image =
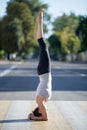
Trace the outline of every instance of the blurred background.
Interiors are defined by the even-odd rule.
[[[87,1],[85,0],[72,0],[74,1],[66,0],[16,0],[0,0],[0,60],[15,60],[13,61],[22,60],[26,60],[37,59],[38,57],[38,44],[36,38],[36,34],[37,26],[35,20],[40,8],[44,8],[44,37],[46,40],[50,53],[52,60],[61,61],[65,61],[72,62],[77,61],[86,62],[87,60]]]

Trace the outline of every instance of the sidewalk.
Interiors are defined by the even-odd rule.
[[[0,130],[78,130],[86,130],[87,126],[87,101],[49,101],[47,104],[48,108],[48,112],[49,120],[47,121],[32,121],[28,120],[27,116],[36,106],[36,105],[35,101],[31,100],[27,101],[26,100],[12,101],[7,101],[3,100],[5,101],[0,101]]]
[[[4,60],[0,60],[0,64],[2,65],[3,64],[12,64],[22,62],[20,61],[14,61]]]

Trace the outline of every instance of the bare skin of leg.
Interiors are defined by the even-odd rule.
[[[39,94],[36,98],[36,103],[38,104],[39,112],[40,114],[41,112],[41,116],[40,117],[34,116],[33,112],[32,114],[31,112],[28,116],[29,119],[37,121],[47,121],[48,119],[47,109],[46,104],[46,98],[44,96],[40,95]],[[37,31],[37,39],[43,38],[43,9],[41,9],[38,16],[37,17],[36,21],[37,23],[37,28],[38,26]]]
[[[43,9],[41,9],[41,12],[40,10],[39,14],[36,19],[37,25],[38,26],[37,31],[37,39],[39,39],[43,37]]]

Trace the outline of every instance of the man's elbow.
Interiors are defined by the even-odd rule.
[[[48,121],[48,118],[46,118],[45,121]]]
[[[43,121],[48,121],[48,118],[43,118]]]

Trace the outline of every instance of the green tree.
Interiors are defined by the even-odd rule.
[[[65,13],[61,16],[56,18],[53,23],[53,29],[55,34],[59,37],[61,45],[61,52],[60,50],[62,56],[69,54],[76,53],[80,50],[80,46],[81,46],[79,38],[76,36],[75,32],[78,25],[79,21],[78,17],[74,15],[76,14],[72,13],[70,15],[66,15]]]
[[[35,17],[36,17],[38,13],[41,8],[47,9],[48,7],[48,5],[47,4],[43,4],[40,0],[10,0],[10,2],[17,2],[22,3],[26,3],[31,11],[32,15]],[[47,14],[47,13],[46,12],[46,14]]]
[[[60,55],[61,51],[61,43],[58,36],[56,34],[52,34],[48,39],[50,45],[51,57],[54,59],[58,59]]]
[[[44,26],[43,30],[44,28],[44,33],[47,33],[48,31],[48,29],[46,25],[50,23],[51,16],[47,13],[48,5],[49,4],[45,4],[39,0],[10,0],[10,4],[12,2],[16,2],[23,3],[27,4],[27,5],[31,11],[31,13],[34,18],[35,19],[36,19],[36,15],[37,16],[40,9],[42,8],[46,9],[44,11]]]
[[[64,31],[62,32],[56,33],[59,35],[61,43],[61,52],[63,55],[77,53],[80,49],[80,42],[79,38],[74,34],[76,33],[70,33],[69,29],[70,31],[69,27],[66,27]]]
[[[2,50],[2,19],[0,19],[0,50]]]
[[[35,35],[35,27],[34,20],[31,14],[31,12],[26,4],[22,3],[14,2],[13,3],[9,3],[7,9],[7,15],[3,20],[4,24],[3,29],[3,49],[10,52],[21,51],[23,50],[28,51],[29,49],[30,48],[35,45],[36,41],[35,43],[34,33]],[[5,36],[5,40],[4,38]]]
[[[52,24],[53,26],[53,30],[54,32],[58,32],[63,31],[66,26],[67,26],[68,20],[68,16],[64,13],[63,15],[56,18]]]
[[[2,32],[3,30],[2,35],[2,47],[5,51],[10,53],[15,52],[19,49],[18,48],[16,40],[15,32],[13,26],[9,23],[8,22],[7,18],[6,16],[3,20],[3,25],[5,26],[2,26]]]
[[[81,16],[79,16],[79,23],[77,28],[76,31],[77,36],[80,38],[81,44],[81,50],[79,51],[83,51],[87,50],[87,17]]]
[[[55,31],[59,32],[64,31],[65,28],[68,27],[70,28],[71,33],[75,32],[76,29],[78,25],[79,21],[78,17],[74,15],[76,14],[72,13],[70,15],[66,15],[65,12],[63,15],[56,18],[52,24],[53,24],[53,31],[57,32]]]

